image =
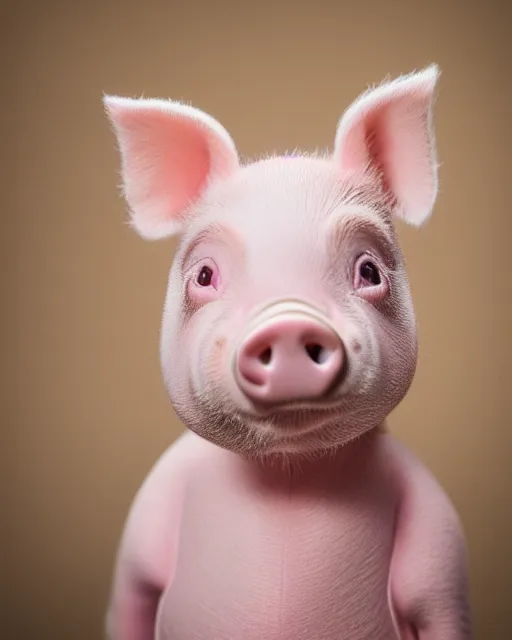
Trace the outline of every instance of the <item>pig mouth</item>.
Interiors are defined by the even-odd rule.
[[[345,359],[341,369],[328,390],[320,397],[316,399],[292,400],[275,403],[259,403],[255,401],[249,401],[250,409],[237,409],[242,417],[262,425],[266,424],[276,429],[293,430],[301,429],[308,431],[327,420],[331,420],[336,417],[340,419],[352,406],[350,389],[351,385],[351,369],[348,359]]]
[[[297,435],[319,429],[325,424],[341,418],[343,411],[341,401],[321,405],[305,402],[296,402],[268,409],[249,412],[240,410],[240,417],[250,422],[259,428],[289,435],[293,434]]]
[[[311,452],[341,445],[364,431],[368,430],[368,419],[358,408],[357,398],[351,395],[338,396],[329,401],[297,402],[260,411],[255,407],[241,406],[222,389],[217,388],[206,392],[193,394],[195,401],[192,408],[189,401],[184,403],[183,398],[175,398],[173,404],[178,415],[186,427],[217,445],[234,452],[261,455],[274,451],[289,452]]]

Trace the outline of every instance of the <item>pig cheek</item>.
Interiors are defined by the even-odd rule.
[[[344,343],[347,361],[347,375],[341,386],[340,393],[351,397],[364,395],[370,389],[379,369],[380,357],[378,339],[373,328],[373,323],[370,315],[357,298],[353,298],[341,311],[335,321],[339,333]]]
[[[196,396],[200,394],[203,388],[203,378],[202,374],[205,368],[205,363],[207,359],[206,347],[208,326],[204,317],[199,310],[187,319],[182,328],[180,338],[175,347],[179,359],[180,383],[186,386],[190,394]]]
[[[388,337],[386,355],[386,364],[390,373],[389,380],[393,382],[401,399],[409,389],[416,371],[418,348],[416,324],[411,294],[405,274],[401,274],[395,283],[391,311],[389,317]]]
[[[388,272],[389,289],[383,298],[373,302],[354,296],[350,298],[358,317],[357,325],[364,348],[359,359],[356,363],[359,369],[360,392],[366,394],[381,405],[383,410],[387,407],[391,410],[404,396],[410,386],[415,373],[417,356],[417,344],[415,320],[411,296],[404,268],[398,268],[396,272]]]
[[[182,346],[182,334],[178,333],[171,339],[165,341],[165,350],[162,349],[161,359],[164,382],[169,397],[173,405],[177,403],[182,404],[189,401],[187,398],[189,385],[188,383],[189,375],[186,351]]]
[[[193,317],[189,316],[184,298],[180,293],[180,288],[171,284],[165,306],[162,324],[161,347],[161,363],[164,381],[170,399],[173,404],[191,404],[193,400],[190,396],[191,376],[194,369],[194,364],[197,359],[196,344],[201,341],[200,327],[194,327]]]
[[[377,327],[377,337],[380,355],[380,363],[378,376],[373,395],[379,402],[383,410],[386,414],[391,412],[405,396],[413,380],[416,368],[417,356],[417,344],[415,327],[407,308],[400,306],[394,309],[398,317],[383,317]]]
[[[161,363],[165,385],[170,401],[181,416],[186,414],[187,420],[193,418],[198,410],[198,399],[211,386],[210,357],[212,340],[211,335],[216,330],[220,301],[199,300],[188,295],[190,283],[185,283],[178,274],[171,274],[162,322],[161,343]],[[204,293],[196,286],[200,296]],[[209,292],[205,295],[208,299]]]
[[[181,370],[188,380],[192,395],[205,401],[214,390],[220,390],[224,385],[224,369],[227,344],[222,318],[223,318],[224,304],[219,300],[204,306],[197,310],[187,321],[184,325],[178,348],[180,350]]]
[[[395,401],[395,396],[403,386],[402,380],[405,376],[402,372],[403,362],[395,363],[396,338],[393,334],[393,324],[371,304],[354,296],[350,310],[345,311],[344,329],[342,335],[344,339],[348,362],[347,377],[339,392],[345,397],[348,413],[353,408],[360,420],[365,414],[370,422],[383,420]]]
[[[416,355],[415,342],[412,336],[405,335],[398,331],[382,336],[382,354],[383,382],[380,394],[382,400],[387,406],[388,413],[392,411],[402,400],[410,388],[416,369]]]
[[[175,380],[179,377],[178,373],[179,353],[177,350],[179,338],[182,330],[180,303],[179,288],[171,274],[162,317],[160,343],[160,359],[163,376],[166,389],[170,392]]]

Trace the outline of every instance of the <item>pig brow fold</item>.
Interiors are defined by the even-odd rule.
[[[387,225],[374,214],[370,218],[366,212],[355,215],[343,216],[338,216],[334,219],[331,240],[331,247],[334,254],[336,255],[347,241],[346,239],[358,237],[371,240],[370,244],[376,246],[387,266],[392,269],[396,268],[396,257],[393,249],[394,243],[393,238],[389,234]]]
[[[218,241],[227,243],[226,236],[228,236],[232,242],[229,247],[243,247],[243,243],[233,229],[218,223],[212,223],[197,233],[190,242],[185,252],[181,265],[182,271],[187,269],[193,253],[197,246],[206,241],[215,239]]]
[[[203,242],[218,235],[221,231],[221,227],[217,224],[210,224],[195,235],[189,243],[182,260],[181,267],[182,265],[182,270],[185,270],[196,247]]]

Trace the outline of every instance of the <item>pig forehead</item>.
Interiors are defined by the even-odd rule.
[[[341,201],[343,188],[341,182],[329,162],[304,158],[272,158],[248,165],[241,170],[234,180],[233,190],[229,197],[230,202],[226,212],[234,218],[233,223],[241,222],[256,218],[269,224],[283,218],[287,219],[301,217],[305,221],[324,215]]]
[[[242,234],[257,238],[260,233],[268,238],[270,233],[281,235],[286,231],[287,236],[316,229],[334,216],[338,218],[354,215],[374,217],[381,205],[374,185],[363,176],[343,176],[329,159],[305,157],[274,157],[245,166],[234,176],[214,189],[205,203],[205,215],[200,217],[204,223],[216,220],[230,226]]]

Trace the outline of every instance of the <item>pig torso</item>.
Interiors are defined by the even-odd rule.
[[[438,67],[434,66],[368,90],[345,111],[338,124],[331,155],[294,153],[243,164],[228,131],[210,115],[176,101],[107,97],[105,103],[121,149],[123,189],[133,227],[146,239],[182,236],[170,272],[161,330],[160,353],[166,391],[180,420],[191,431],[170,448],[147,479],[133,503],[121,543],[107,618],[108,636],[114,640],[392,640],[471,640],[468,575],[462,528],[452,504],[430,474],[390,436],[377,429],[403,399],[413,379],[417,361],[417,332],[409,282],[394,223],[399,218],[417,227],[429,218],[438,192],[437,163],[432,118]],[[305,452],[331,450],[332,454],[306,459]],[[276,450],[287,456],[287,468],[275,459]]]
[[[169,585],[160,602],[156,636],[160,640],[389,640],[397,639],[388,602],[388,579],[393,543],[398,494],[384,450],[382,434],[363,440],[326,459],[305,461],[285,469],[279,464],[264,466],[243,459],[189,434],[177,446],[189,450],[181,512],[176,525],[177,551]]]

